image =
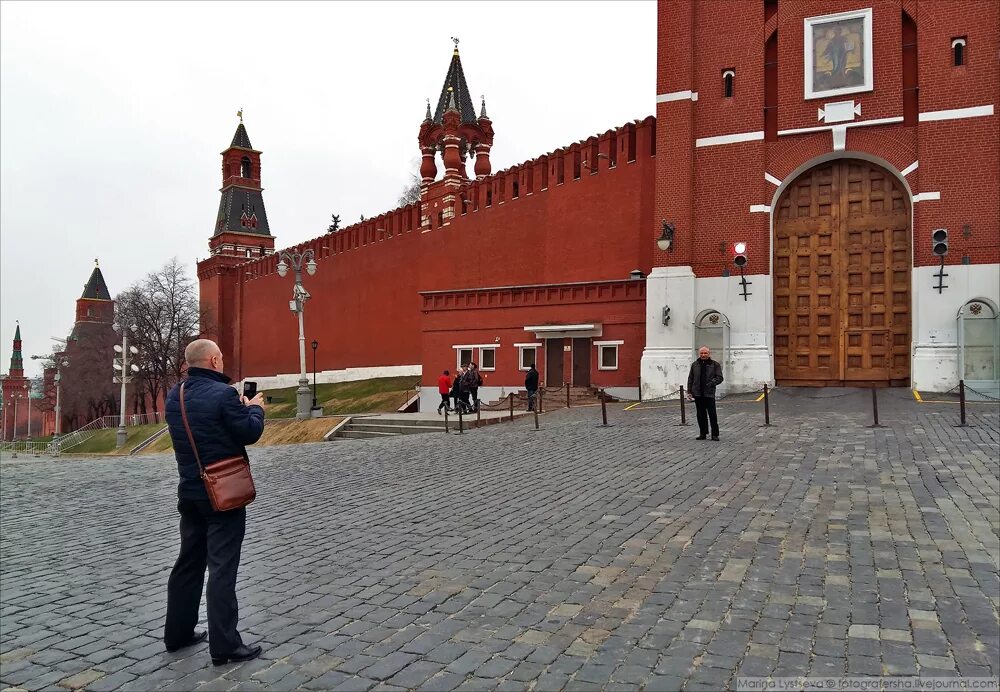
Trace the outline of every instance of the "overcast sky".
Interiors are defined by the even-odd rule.
[[[28,374],[41,372],[28,356],[51,351],[51,336],[66,336],[73,325],[74,307],[97,257],[113,296],[175,255],[195,273],[195,259],[205,257],[219,201],[221,151],[230,144],[241,106],[251,143],[262,152],[264,198],[271,228],[279,248],[323,234],[334,211],[345,225],[393,208],[419,155],[416,137],[428,97],[436,106],[456,37],[471,94],[484,94],[496,135],[491,157],[495,171],[655,112],[656,2],[637,2],[132,2],[3,2],[0,6],[0,372],[8,370],[15,320],[20,320]]]

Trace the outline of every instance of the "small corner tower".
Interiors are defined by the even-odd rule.
[[[211,255],[236,258],[243,261],[274,253],[274,239],[270,231],[262,195],[260,151],[253,149],[243,122],[241,109],[237,114],[240,120],[230,145],[222,154],[222,183],[220,203],[213,234],[209,241]]]
[[[465,167],[465,157],[475,157],[475,175],[478,180],[490,174],[489,154],[494,134],[491,121],[486,114],[484,98],[478,117],[469,92],[459,54],[457,38],[452,38],[455,44],[451,61],[437,105],[433,115],[428,101],[425,116],[420,128],[418,139],[422,154],[421,175],[423,191],[433,182],[437,172],[435,154],[440,150],[445,171],[443,180],[446,186],[456,187],[468,179]]]

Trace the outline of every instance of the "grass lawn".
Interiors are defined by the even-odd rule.
[[[318,384],[317,389],[317,403],[323,407],[324,415],[395,412],[413,393],[414,385],[419,384],[420,378],[416,375],[403,377],[383,378],[332,384]],[[272,398],[272,403],[265,405],[266,417],[270,419],[293,418],[296,413],[295,387],[268,390],[263,393]]]
[[[326,417],[299,421],[293,418],[287,419],[269,420],[265,426],[263,435],[253,447],[323,441],[325,435],[343,419],[339,417]],[[139,454],[148,454],[168,452],[172,450],[172,442],[169,434],[164,434]]]
[[[69,455],[76,453],[84,453],[128,455],[130,450],[151,436],[165,425],[162,424],[147,424],[149,425],[131,426],[126,427],[128,434],[124,447],[116,450],[117,428],[111,428],[100,430],[80,444],[65,448],[61,451]]]

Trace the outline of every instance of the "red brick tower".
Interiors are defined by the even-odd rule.
[[[24,375],[20,327],[18,323],[13,341],[9,372],[2,382],[3,414],[3,440],[15,439],[11,435],[18,432],[23,434],[24,422],[27,418],[27,403],[24,398],[27,394],[24,388],[28,381]],[[15,408],[15,399],[19,398],[18,404]],[[15,422],[15,410],[17,418]]]
[[[97,259],[95,259],[95,266],[90,277],[84,287],[82,295],[76,302],[76,306],[74,336],[81,324],[89,323],[112,324],[114,320],[114,302],[111,297]]]
[[[239,333],[237,322],[239,318],[238,294],[242,278],[237,266],[251,259],[273,254],[275,240],[270,231],[262,194],[260,151],[253,148],[242,120],[242,109],[239,113],[240,121],[229,148],[222,152],[222,180],[221,197],[213,235],[209,240],[210,257],[198,263],[201,307],[206,316],[202,329],[203,336],[217,340],[227,360],[236,365],[236,350],[235,335]]]
[[[429,99],[418,137],[422,155],[421,173],[422,225],[430,224],[428,194],[437,174],[435,158],[436,152],[441,152],[444,174],[440,191],[443,221],[447,221],[455,215],[454,207],[455,197],[451,192],[468,180],[464,159],[475,157],[474,172],[478,180],[490,175],[491,169],[489,155],[493,142],[494,132],[485,108],[485,99],[481,99],[480,115],[476,115],[462,67],[458,49],[458,39],[453,39],[455,47],[436,110],[432,116]]]

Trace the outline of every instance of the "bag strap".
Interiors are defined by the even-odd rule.
[[[186,409],[184,401],[184,389],[185,383],[181,382],[179,394],[182,419],[191,447],[199,467],[200,474],[203,478],[205,471],[201,463],[199,454],[191,431],[186,413]]]

